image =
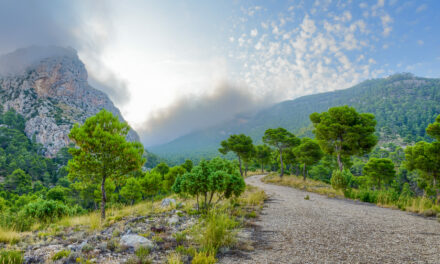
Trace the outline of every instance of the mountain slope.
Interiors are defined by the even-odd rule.
[[[385,141],[398,140],[413,141],[423,139],[429,139],[425,133],[426,126],[433,121],[440,112],[440,79],[433,79],[417,77],[410,74],[397,74],[381,79],[368,80],[348,89],[300,97],[294,100],[285,101],[263,110],[252,116],[246,117],[241,117],[214,127],[186,135],[166,144],[150,148],[153,153],[172,159],[181,159],[185,156],[191,158],[199,158],[202,154],[210,156],[217,155],[217,149],[221,140],[227,138],[230,134],[243,133],[250,135],[257,143],[261,142],[261,138],[267,128],[276,127],[284,127],[297,134],[302,135],[312,136],[309,117],[310,113],[326,111],[330,107],[341,105],[351,105],[361,112],[369,112],[376,115],[377,129],[381,139]]]
[[[44,146],[44,154],[49,157],[54,157],[58,151],[69,143],[68,133],[74,123],[83,123],[85,119],[95,114],[104,108],[123,119],[121,113],[113,104],[106,94],[90,86],[87,81],[88,75],[84,65],[79,59],[75,50],[56,47],[32,47],[24,49],[20,49],[14,52],[0,57],[0,104],[3,105],[4,110],[13,109],[25,117],[26,121],[25,128],[26,135]],[[132,129],[127,139],[140,141],[138,135]]]

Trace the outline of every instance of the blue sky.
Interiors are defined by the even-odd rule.
[[[70,46],[78,50],[79,56],[85,63],[94,85],[107,92],[129,122],[141,135],[146,146],[159,144],[195,130],[211,126],[229,119],[242,112],[254,111],[275,103],[308,94],[347,88],[366,79],[384,77],[397,72],[410,72],[423,77],[440,77],[440,1],[393,0],[351,1],[327,0],[267,1],[170,1],[115,1],[73,1],[61,0],[54,3],[48,0],[0,1],[0,54],[28,45],[51,45]]]

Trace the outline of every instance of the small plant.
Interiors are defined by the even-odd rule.
[[[308,196],[307,194],[304,198],[304,200],[310,200],[309,194]]]
[[[135,252],[135,255],[142,261],[147,259],[150,253],[150,249],[149,247],[141,246],[143,247],[139,247]]]
[[[172,253],[171,254],[167,256],[167,263],[170,264],[183,264],[183,260],[182,262],[181,257],[179,253],[174,252]]]
[[[247,218],[256,218],[257,217],[257,213],[254,211],[251,212],[246,215]]]
[[[178,244],[185,242],[186,240],[186,232],[184,231],[180,232],[178,232],[173,234],[173,235],[175,238],[177,243],[180,243]]]
[[[153,241],[158,242],[163,242],[164,241],[163,237],[162,237],[158,235],[154,235],[152,238]]]
[[[114,239],[112,239],[108,241],[107,244],[107,249],[111,251],[116,251],[119,246],[119,244],[118,240]]]
[[[85,253],[91,252],[93,249],[93,248],[90,244],[86,244],[82,247],[81,251]]]
[[[58,252],[52,256],[52,260],[54,261],[59,260],[65,258],[69,256],[71,252],[70,250],[62,250]]]
[[[192,264],[212,264],[216,263],[216,261],[215,257],[211,252],[207,251],[202,251],[196,253],[192,261]]]
[[[5,250],[1,250],[0,253],[0,263],[3,264],[20,264],[24,261],[22,252],[18,251],[12,251],[14,250],[9,251]]]

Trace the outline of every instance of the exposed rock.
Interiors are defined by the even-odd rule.
[[[171,198],[166,198],[162,200],[161,205],[163,207],[164,207],[168,206],[172,204],[176,204],[176,200]]]
[[[178,223],[179,221],[179,217],[178,215],[174,215],[167,220],[167,221],[169,225],[173,225]]]
[[[153,242],[144,237],[138,235],[132,234],[128,234],[121,237],[120,242],[121,245],[124,246],[130,247],[136,249],[142,246],[145,246],[150,248],[154,247],[154,246]]]
[[[36,142],[44,146],[46,156],[53,157],[63,147],[67,146],[70,142],[68,136],[70,129],[74,123],[83,123],[85,119],[97,113],[103,108],[118,116],[120,120],[124,121],[120,112],[113,104],[106,94],[90,86],[87,81],[88,75],[84,65],[79,59],[74,49],[67,49],[52,47],[55,51],[34,47],[29,49],[22,49],[10,54],[0,57],[0,102],[6,110],[12,108],[26,118],[25,134],[30,138],[35,137]],[[131,130],[126,138],[131,141],[140,141],[135,131]],[[11,65],[11,69],[7,69],[7,65]]]

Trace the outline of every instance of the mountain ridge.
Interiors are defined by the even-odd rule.
[[[361,112],[369,112],[375,114],[378,122],[377,130],[383,140],[397,140],[396,137],[404,138],[409,136],[406,141],[415,141],[418,137],[429,140],[423,128],[440,113],[440,79],[417,77],[408,73],[390,75],[390,77],[367,80],[347,89],[303,96],[295,99],[281,102],[260,111],[246,120],[239,120],[235,119],[207,129],[188,134],[166,144],[150,147],[149,150],[158,155],[168,158],[181,160],[184,155],[195,158],[204,155],[211,156],[218,155],[217,149],[221,140],[225,139],[229,134],[244,133],[250,135],[256,143],[261,143],[261,137],[267,128],[280,126],[301,135],[312,136],[309,117],[310,113],[326,111],[330,107],[347,104],[356,108]],[[398,113],[402,116],[386,117],[387,113]],[[409,111],[399,111],[400,106]],[[409,115],[412,119],[416,122],[408,122]],[[183,154],[177,156],[177,150]]]
[[[90,86],[88,82],[88,74],[83,63],[78,57],[75,50],[70,48],[54,47],[32,47],[27,49],[20,49],[14,52],[0,57],[0,67],[2,71],[0,78],[0,103],[5,110],[12,109],[24,116],[26,120],[25,132],[28,137],[43,145],[45,156],[52,157],[63,147],[67,146],[70,142],[68,136],[70,129],[74,123],[83,123],[85,119],[95,114],[104,108],[116,115],[125,122],[120,112],[105,93]],[[139,137],[134,130],[130,130],[128,137],[129,140],[139,141]],[[13,66],[7,71],[8,62]]]

